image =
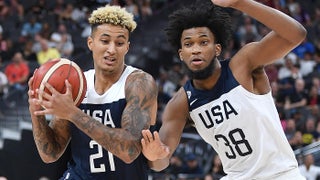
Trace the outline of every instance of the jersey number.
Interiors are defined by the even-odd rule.
[[[215,139],[218,141],[223,140],[225,145],[228,147],[229,147],[230,151],[228,152],[226,152],[226,156],[230,159],[235,159],[236,157],[235,149],[240,156],[245,156],[252,153],[252,149],[249,143],[245,138],[245,135],[241,129],[237,128],[229,132],[228,136],[229,138],[221,134],[215,135]]]
[[[96,147],[97,147],[98,152],[89,156],[90,166],[91,173],[95,173],[106,172],[105,164],[100,164],[97,166],[96,167],[94,161],[103,157],[103,150],[102,146],[97,143],[96,141],[92,140],[91,140],[89,144],[90,148],[92,149]],[[115,171],[115,167],[114,158],[112,153],[108,152],[108,156],[110,167],[110,171]]]

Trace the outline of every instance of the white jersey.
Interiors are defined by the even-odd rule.
[[[184,88],[188,97],[190,116],[198,132],[203,139],[212,146],[219,156],[222,162],[223,168],[227,175],[224,179],[240,180],[259,179],[266,179],[270,180],[281,179],[285,180],[304,179],[299,173],[298,164],[292,149],[287,140],[281,125],[278,113],[274,104],[271,92],[264,95],[256,95],[246,90],[235,80],[229,67],[229,60],[221,61],[222,69],[221,75],[217,83],[213,89],[208,91],[198,90],[193,87],[191,81],[187,82]]]
[[[133,71],[137,70],[137,69],[131,66],[126,66],[126,67],[124,71],[118,81],[116,82],[102,95],[97,94],[94,87],[95,75],[95,70],[93,69],[89,70],[85,72],[84,73],[86,77],[87,83],[87,92],[85,97],[86,97],[83,101],[84,104],[89,103],[95,104],[110,103],[118,101],[122,99],[125,99],[125,83],[127,78]]]

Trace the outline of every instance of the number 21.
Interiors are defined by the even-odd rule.
[[[91,140],[89,144],[91,149],[92,149],[96,146],[98,151],[97,153],[90,155],[89,160],[90,165],[90,169],[92,173],[97,173],[104,172],[106,171],[105,164],[100,164],[97,168],[95,165],[94,160],[97,159],[102,158],[103,156],[103,150],[102,146],[97,143],[96,141],[92,140]],[[108,152],[108,156],[110,167],[110,171],[115,171],[115,167],[114,158],[112,153]]]

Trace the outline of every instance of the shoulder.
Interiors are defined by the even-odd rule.
[[[14,65],[11,63],[9,63],[5,65],[4,68],[5,69],[9,69]]]
[[[189,117],[189,107],[188,102],[187,95],[182,86],[173,96],[169,101],[166,106],[163,115],[163,120],[177,120],[177,121],[185,123]]]
[[[29,66],[27,62],[24,62],[20,63],[20,67],[21,66],[25,68],[29,69]]]
[[[90,80],[90,77],[94,77],[95,71],[95,69],[90,69],[82,72],[84,73],[84,74],[88,81],[88,77]]]
[[[58,52],[59,53],[58,49],[53,47],[52,47],[48,49],[48,52],[51,53],[57,53]]]
[[[128,76],[126,80],[126,89],[128,90],[132,89],[134,90],[139,89],[143,91],[156,91],[157,89],[157,87],[154,78],[148,73],[142,70],[138,69],[137,69],[132,72]]]
[[[155,81],[153,77],[154,76],[152,76],[148,73],[140,69],[137,69],[130,73],[130,75],[128,77],[127,82],[132,82],[136,81],[137,82],[154,83]]]
[[[185,110],[187,113],[188,109],[188,100],[187,95],[184,88],[182,86],[173,96],[168,103],[168,106],[171,106],[177,108],[181,110]]]
[[[179,101],[187,102],[187,95],[185,90],[184,87],[180,87],[180,89],[176,92],[172,98],[173,99],[175,99]]]

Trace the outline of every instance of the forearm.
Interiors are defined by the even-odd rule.
[[[84,113],[80,109],[79,111],[74,113],[71,117],[71,121],[82,131],[98,143],[105,149],[121,159],[126,163],[130,163],[138,157],[141,152],[141,147],[140,142],[141,136],[133,134],[129,129],[121,128],[112,128],[105,125]]]
[[[65,149],[65,147],[63,147],[59,144],[57,140],[59,138],[56,138],[54,132],[49,126],[45,118],[45,116],[38,116],[32,115],[32,126],[34,139],[37,149],[42,160],[47,163],[53,162],[59,159],[60,157],[63,153]]]
[[[301,37],[305,37],[306,31],[302,25],[298,22],[292,18],[280,11],[262,4],[253,0],[240,0],[232,7],[243,12],[265,25],[272,30],[285,39],[295,44],[298,42],[301,42]]]

